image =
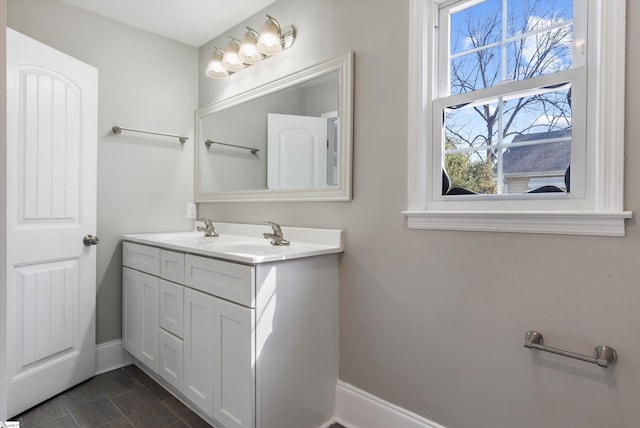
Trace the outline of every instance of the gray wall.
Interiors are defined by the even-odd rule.
[[[438,231],[409,231],[401,211],[406,208],[407,154],[407,75],[408,1],[391,0],[280,0],[266,9],[284,25],[296,24],[299,36],[291,50],[220,82],[200,76],[200,106],[352,49],[355,53],[354,200],[346,203],[233,203],[200,205],[199,212],[222,221],[259,222],[265,217],[287,225],[338,228],[346,230],[346,250],[340,264],[340,377],[344,381],[451,428],[605,427],[636,427],[640,418],[640,341],[638,337],[640,289],[640,231],[635,220],[628,221],[627,237],[615,238]],[[633,0],[628,3],[625,208],[640,213],[640,169],[634,165],[640,161],[640,79],[640,45],[636,30],[640,30],[640,2]],[[619,350],[619,362],[610,370],[547,354],[539,356],[523,347],[524,332],[538,328],[549,345],[589,354],[597,343],[607,344]],[[244,24],[259,28],[265,17],[259,14],[228,32],[240,36]],[[213,45],[202,47],[200,70],[204,70]]]
[[[100,241],[97,250],[97,343],[121,338],[121,250],[120,241],[122,234],[190,229],[193,225],[186,217],[186,203],[193,201],[193,118],[197,103],[197,49],[129,27],[91,13],[53,1],[33,0],[28,1],[8,0],[8,26],[98,68],[99,73],[98,164],[98,234]],[[118,137],[110,132],[113,125],[186,135],[192,137],[183,146],[175,139],[122,132]]]

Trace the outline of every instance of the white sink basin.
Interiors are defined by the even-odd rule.
[[[220,236],[214,237],[205,237],[203,232],[178,232],[124,235],[124,239],[128,241],[212,257],[252,264],[343,252],[342,240],[343,232],[339,230],[335,230],[281,227],[285,238],[291,241],[290,245],[286,246],[271,245],[270,240],[262,238],[262,233],[271,231],[270,226],[213,223]]]
[[[165,233],[143,234],[139,236],[145,236],[149,239],[161,242],[176,243],[180,243],[196,245],[203,244],[213,241],[216,237],[204,237],[204,234],[201,232],[173,232],[169,233]]]

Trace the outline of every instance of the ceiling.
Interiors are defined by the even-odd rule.
[[[62,2],[118,21],[134,27],[173,39],[194,47],[201,46],[275,1],[276,0],[59,0]]]

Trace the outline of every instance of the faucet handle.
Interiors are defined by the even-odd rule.
[[[263,233],[263,237],[266,239],[270,239],[272,245],[282,246],[286,246],[290,245],[290,242],[284,238],[282,230],[279,224],[272,222],[268,220],[264,220],[264,223],[269,224],[273,230],[273,234],[267,233]]]
[[[199,221],[204,222],[206,227],[213,227],[213,219],[209,218],[198,218],[195,220]]]
[[[213,219],[207,218],[198,218],[197,221],[200,221],[204,222],[205,226],[197,226],[196,229],[197,230],[205,233],[205,237],[210,237],[219,236],[219,235],[215,230],[215,228],[213,224]]]
[[[274,234],[275,234],[281,237],[282,236],[282,232],[281,227],[278,223],[273,222],[269,220],[265,219],[264,222],[272,227]]]

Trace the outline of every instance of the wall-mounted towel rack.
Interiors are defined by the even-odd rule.
[[[127,131],[143,133],[157,135],[172,137],[178,138],[181,143],[185,143],[188,138],[189,137],[177,135],[159,132],[144,130],[135,129],[122,127],[118,126],[112,126],[112,132],[116,135],[121,133],[121,131]]]
[[[207,139],[204,143],[207,147],[208,148],[213,144],[215,144],[233,147],[248,150],[252,153],[250,154],[255,154],[260,150],[256,148],[255,148],[237,145],[225,143],[214,141]]]
[[[560,355],[598,365],[605,368],[613,364],[617,361],[617,352],[612,348],[605,345],[599,345],[594,350],[594,357],[592,357],[543,345],[543,339],[541,333],[534,331],[529,331],[525,333],[525,341],[524,346],[528,348],[549,352]]]

